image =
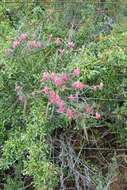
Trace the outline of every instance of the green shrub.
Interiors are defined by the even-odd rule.
[[[37,1],[36,3],[32,2],[28,4],[23,2],[14,4],[10,3],[1,4],[0,13],[2,20],[0,24],[0,39],[1,43],[0,54],[1,61],[0,66],[1,75],[0,76],[0,169],[3,176],[7,170],[14,169],[14,177],[8,174],[5,183],[4,189],[21,189],[25,188],[24,176],[32,177],[32,185],[38,190],[44,189],[53,190],[58,184],[59,170],[59,166],[53,162],[50,150],[50,142],[47,142],[48,136],[53,134],[54,130],[58,128],[65,129],[71,127],[72,121],[55,112],[54,117],[46,117],[46,110],[48,99],[42,95],[42,89],[46,84],[46,82],[40,83],[42,75],[45,71],[59,73],[65,72],[71,75],[74,68],[80,68],[81,74],[78,80],[89,86],[88,90],[80,92],[79,100],[84,99],[84,101],[80,101],[76,104],[71,104],[66,100],[67,105],[77,109],[80,107],[80,113],[86,102],[94,108],[94,119],[89,114],[86,120],[85,115],[76,122],[74,117],[74,125],[80,130],[104,125],[110,130],[118,134],[117,139],[118,142],[125,142],[127,126],[126,119],[127,103],[126,99],[127,89],[127,57],[126,53],[127,33],[125,28],[126,6],[122,7],[123,12],[120,12],[119,18],[122,23],[116,24],[115,12],[101,14],[97,12],[98,4],[85,2],[82,7],[80,4],[73,4],[69,2],[59,5],[64,12],[58,13],[55,6],[50,5],[48,10],[44,3]],[[70,86],[76,80],[74,77],[67,87],[67,91],[59,89],[60,95],[65,100],[70,94],[74,92]],[[110,3],[100,4],[102,9],[108,9],[112,8]],[[101,119],[95,119],[95,112],[101,113]],[[99,84],[104,84],[103,90],[96,90]],[[27,34],[26,40],[21,40],[21,34]],[[49,87],[58,92],[58,89],[50,83]],[[52,107],[49,106],[49,116],[52,116]],[[119,5],[114,4],[116,10],[118,10]],[[103,184],[97,185],[102,188]]]

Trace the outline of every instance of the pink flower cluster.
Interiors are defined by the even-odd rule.
[[[49,94],[49,101],[50,103],[58,105],[60,110],[62,111],[60,112],[64,112],[64,101],[62,101],[60,97],[58,97],[60,96],[56,94],[55,91],[50,91]]]
[[[28,46],[33,49],[33,48],[37,49],[42,47],[42,45],[40,41],[32,40],[30,41],[28,41]]]
[[[75,93],[75,95],[70,94],[72,95],[68,96],[68,100],[73,101],[75,101],[78,97]]]
[[[28,39],[28,35],[26,33],[22,33],[19,38],[19,40],[20,42]]]
[[[48,94],[49,90],[49,89],[46,85],[42,90],[43,93]]]
[[[49,89],[47,86],[41,91],[48,95],[49,103],[57,106],[58,107],[57,112],[60,113],[65,113],[68,118],[68,119],[72,119],[73,117],[73,112],[70,108],[66,108],[65,103],[55,91],[51,90],[49,90]]]
[[[73,75],[77,77],[81,76],[80,75],[80,69],[79,68],[75,68],[73,71]]]
[[[27,40],[28,39],[28,35],[26,33],[22,33],[19,37],[19,38],[14,41],[12,45],[13,49],[17,48],[21,43],[23,41]]]
[[[82,90],[87,87],[87,85],[82,83],[83,82],[77,81],[73,83],[72,86],[75,90],[79,90],[77,89]]]
[[[68,118],[68,119],[72,119],[74,115],[74,114],[73,110],[68,108],[66,113]]]
[[[20,45],[20,41],[19,40],[15,40],[12,45],[12,46],[14,49],[18,47]]]
[[[96,120],[100,120],[102,117],[100,113],[96,112],[95,114]]]
[[[58,76],[56,73],[52,72],[51,74],[47,72],[44,72],[42,77],[41,81],[45,81],[50,80],[58,87],[60,87],[65,84],[68,80],[69,79],[66,73],[62,73],[62,74]]]
[[[55,85],[60,87],[61,86],[66,83],[69,79],[68,75],[65,73],[60,74],[62,75],[57,75],[56,73],[52,72],[51,74],[47,72],[44,72],[42,77],[41,81],[46,81],[50,79]],[[83,82],[77,81],[75,81],[72,85],[73,88],[76,89],[82,90],[87,87],[87,85],[82,83]],[[81,69],[77,68],[73,70],[73,76],[77,76],[77,78],[80,74],[80,70]]]
[[[49,102],[57,107],[57,112],[63,114],[65,114],[69,120],[74,118],[75,117],[79,115],[77,114],[83,115],[82,111],[80,111],[76,112],[76,109],[72,108],[67,106],[67,102],[71,102],[73,101],[76,103],[78,103],[78,97],[80,93],[79,89],[80,90],[82,90],[88,87],[89,86],[79,81],[76,81],[71,84],[71,86],[70,87],[71,78],[65,73],[57,74],[53,72],[52,73],[46,72],[44,72],[42,77],[41,82],[46,83],[47,81],[49,85],[50,83],[51,88],[50,88],[47,86],[46,86],[42,89],[42,93],[43,93],[48,96],[48,100]],[[59,88],[56,89],[61,91],[63,86],[66,89],[71,88],[77,92],[74,94],[70,94],[69,96],[65,96],[66,104],[61,98],[54,90],[49,90],[53,88],[52,84],[53,85],[55,85],[55,87],[61,87]],[[102,117],[100,113],[96,112],[94,112],[93,107],[88,104],[85,106],[84,113],[95,117],[97,119],[95,120],[100,120]],[[75,68],[72,72],[73,75],[69,75],[75,77],[79,77],[80,75],[80,70],[79,68]],[[99,84],[101,85],[97,85],[98,90],[99,89],[102,89],[102,83]],[[68,85],[69,85],[68,88],[66,88],[67,86]]]
[[[75,45],[73,41],[68,41],[67,46],[69,49],[74,49]]]
[[[27,43],[28,45],[31,49],[35,48],[35,49],[43,47],[42,46],[42,45],[40,41],[34,40],[36,39],[30,40],[28,42],[28,35],[25,33],[23,33],[13,42],[12,47],[13,49],[17,48],[22,42],[22,41],[26,41],[27,39]]]
[[[94,115],[94,111],[92,106],[88,104],[88,105],[85,106],[85,110],[84,110],[86,114]],[[95,115],[96,120],[100,120],[102,117],[100,113],[96,112]]]

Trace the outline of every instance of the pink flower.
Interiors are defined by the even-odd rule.
[[[49,89],[46,85],[42,90],[43,93],[48,94],[49,90]]]
[[[59,103],[61,99],[60,99],[59,95],[56,94],[55,91],[50,91],[49,93],[49,97],[50,103],[54,104],[58,104],[58,101]]]
[[[36,41],[34,40],[30,40],[32,41],[28,41],[28,46],[29,44],[30,48],[36,48]]]
[[[56,73],[52,72],[50,76],[50,79],[53,81],[55,81],[57,77]]]
[[[96,120],[100,120],[101,118],[101,116],[97,111],[95,115],[96,119]]]
[[[73,41],[69,41],[67,45],[67,46],[69,49],[73,49],[75,46],[74,42]]]
[[[19,40],[15,40],[12,45],[12,46],[14,49],[20,45],[20,41]]]
[[[62,44],[62,39],[58,37],[57,39],[56,37],[55,43],[58,47],[59,46]]]
[[[43,75],[42,80],[46,81],[47,80],[49,79],[49,73],[48,72],[44,72]]]
[[[73,70],[73,74],[74,76],[79,77],[80,73],[80,68],[77,68]]]
[[[68,76],[64,73],[63,72],[59,78],[56,74],[57,73],[52,72],[50,76],[50,79],[54,82],[56,86],[62,86],[64,82],[65,83],[68,79]]]
[[[57,104],[60,108],[62,105],[62,108],[65,104],[64,101],[60,99],[57,103]]]
[[[67,76],[64,74],[61,75],[61,77],[59,77],[55,74],[57,73],[51,73],[50,78],[54,83],[56,86],[62,86],[65,81],[67,80]]]
[[[61,76],[61,80],[65,82],[69,81],[68,80],[68,77],[66,73],[62,73]]]
[[[81,90],[85,88],[87,86],[79,81],[77,81],[73,83],[72,86],[74,89],[80,89]]]
[[[76,95],[71,95],[69,97],[68,95],[68,99],[71,101],[74,101],[76,99]]]
[[[70,120],[74,117],[74,113],[73,112],[69,107],[66,112],[66,114],[69,120]]]
[[[42,43],[39,41],[37,41],[36,44],[37,48],[42,48]]]
[[[62,86],[63,84],[63,80],[60,78],[56,78],[54,81],[55,85],[58,86]]]
[[[62,73],[60,77],[55,76],[51,78],[53,79],[53,83],[54,82],[56,86],[61,86],[68,81],[68,77],[64,72],[63,75]]]
[[[30,48],[41,48],[42,46],[41,42],[34,40],[30,40],[32,41],[28,41],[28,46],[29,44]]]
[[[85,112],[88,114],[93,114],[93,109],[91,105],[90,107],[89,103],[85,108]]]
[[[61,100],[57,102],[57,104],[59,107],[57,111],[57,112],[61,113],[64,113],[65,111],[65,104],[63,100]]]
[[[65,111],[65,107],[63,106],[62,108],[62,106],[58,108],[57,111],[59,113],[64,113]]]
[[[28,35],[26,33],[22,33],[19,38],[20,41],[23,41],[28,39]]]

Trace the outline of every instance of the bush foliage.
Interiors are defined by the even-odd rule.
[[[65,2],[48,3],[39,1],[27,3],[18,1],[14,3],[0,3],[0,15],[1,19],[0,26],[0,55],[1,59],[0,64],[0,140],[0,170],[1,180],[4,185],[4,189],[10,190],[25,189],[29,186],[38,190],[51,189],[55,189],[59,183],[60,169],[59,165],[53,161],[50,148],[49,136],[53,134],[56,129],[65,130],[71,129],[78,132],[85,129],[86,138],[88,138],[87,130],[91,129],[98,126],[105,126],[112,132],[116,134],[116,142],[119,142],[126,146],[125,142],[127,137],[126,133],[127,127],[126,117],[127,105],[127,53],[126,44],[127,40],[126,21],[126,2],[119,1],[115,4],[106,2],[98,3],[83,1],[82,6],[77,2],[73,3]],[[47,95],[43,91],[46,86],[55,93],[59,94],[62,99],[68,108],[66,111],[57,111],[59,103],[54,102],[51,106],[51,96],[49,103]],[[66,73],[69,82],[57,85],[55,77],[55,84],[51,81],[44,80],[44,75],[47,71],[49,76],[54,73],[60,79],[61,74]],[[77,81],[86,86],[74,88],[73,84]],[[75,69],[80,69],[76,77],[73,73]],[[76,92],[78,99],[71,102]],[[27,178],[30,179],[30,183],[26,184]],[[8,174],[12,170],[12,175]],[[71,101],[67,96],[71,97]]]

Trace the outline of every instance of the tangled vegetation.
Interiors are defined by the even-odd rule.
[[[0,72],[1,70],[0,79],[0,189],[11,190],[65,190],[69,189],[80,190],[90,190],[94,189],[99,190],[114,190],[121,189],[120,183],[127,185],[127,180],[124,174],[127,166],[126,156],[127,124],[127,47],[127,25],[126,21],[127,17],[127,2],[123,0],[113,1],[77,1],[73,2],[69,1],[40,1],[28,1],[0,2]],[[121,181],[116,185],[112,179],[115,176],[118,182],[118,169],[123,176]]]

